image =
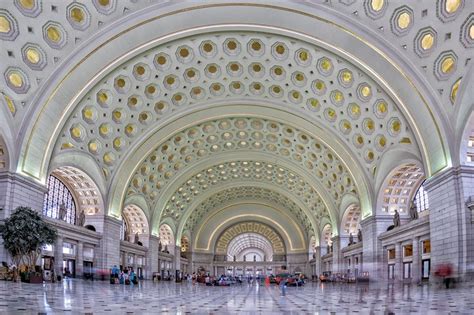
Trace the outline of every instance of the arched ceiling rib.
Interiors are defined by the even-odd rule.
[[[211,216],[214,211],[217,211],[230,204],[237,203],[243,203],[251,201],[261,201],[273,203],[288,212],[291,216],[300,226],[304,228],[307,233],[315,230],[307,216],[291,199],[277,192],[272,190],[254,186],[240,186],[222,190],[207,198],[191,211],[189,218],[183,218],[184,222],[179,225],[184,227],[183,230],[188,230],[193,233],[197,228],[203,224],[203,220]],[[178,231],[180,234],[182,231]]]

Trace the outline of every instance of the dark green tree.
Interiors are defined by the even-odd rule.
[[[57,237],[57,231],[42,219],[41,215],[37,212],[28,207],[18,207],[13,214],[0,225],[0,233],[3,239],[5,247],[12,257],[14,263],[19,266],[22,262],[29,266],[29,270],[35,271],[35,265],[41,253],[41,248],[47,244],[53,244]]]

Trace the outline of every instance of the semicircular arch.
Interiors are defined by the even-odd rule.
[[[242,222],[229,227],[220,234],[216,240],[214,253],[218,255],[226,255],[231,252],[238,254],[246,247],[251,247],[252,244],[239,238],[247,238],[248,234],[258,235],[268,242],[266,243],[271,245],[271,251],[265,250],[267,253],[285,255],[286,253],[285,245],[282,238],[277,231],[276,231],[270,226],[257,222]],[[254,243],[255,247],[263,249],[267,249],[268,248],[258,246]],[[235,242],[237,241],[243,241],[245,242]],[[233,248],[234,246],[240,248]]]
[[[365,191],[367,194],[359,194],[362,196],[366,196],[361,199],[361,204],[370,204],[369,196],[370,195],[370,189],[368,181],[364,175],[360,173],[357,174],[358,170],[357,168],[353,168],[342,166],[352,163],[356,163],[352,158],[348,152],[346,151],[344,158],[340,157],[334,153],[328,153],[328,157],[323,157],[321,164],[321,168],[314,170],[314,164],[313,167],[313,174],[316,173],[316,176],[311,176],[315,179],[317,179],[319,174],[323,177],[332,176],[336,178],[326,178],[324,182],[329,184],[332,190],[332,194],[339,199],[342,192],[347,191],[356,190],[352,187],[357,186],[357,191]],[[151,170],[155,167],[161,167],[158,163],[162,163],[156,160],[155,156],[164,154],[160,151],[163,147],[159,147],[159,149],[149,150],[138,153],[142,160],[145,155],[145,162],[149,164],[158,164],[155,166],[148,166],[141,167],[133,174],[128,173],[119,176],[125,176],[120,182],[126,181],[127,182],[132,182],[132,185],[135,185],[139,187],[143,190],[144,188],[140,186],[144,184],[144,182],[141,178],[137,179],[136,183],[133,182],[135,174],[141,177],[144,176],[139,173],[144,171],[146,175],[146,169]],[[195,116],[190,114],[183,118],[185,120],[181,122],[180,121],[179,125],[187,125],[186,121],[188,121],[191,119],[195,122],[200,120],[199,116],[200,117],[206,117],[205,121],[209,121],[209,115],[216,114],[215,110],[211,112],[205,111],[201,111],[196,114],[198,117],[193,117],[191,116]],[[220,111],[227,111],[225,112],[233,111],[240,112],[245,108],[246,111],[255,112],[256,114],[256,108],[251,106],[247,107],[243,106],[233,106],[229,105],[223,108],[220,108]],[[167,165],[163,170],[161,176],[166,178],[167,176],[171,178],[177,171],[172,169],[174,164]],[[310,162],[310,160],[306,160],[307,159],[307,155],[304,155],[305,159],[297,163],[286,157],[282,155],[281,161],[286,160],[293,164],[300,165],[304,167],[306,162]],[[149,140],[155,143],[159,141],[161,132],[166,132],[166,135],[170,133],[166,131],[167,127],[157,132],[159,134],[153,134]],[[299,121],[299,119],[295,117],[294,120],[292,116],[293,123],[291,125],[305,126],[304,121]],[[323,171],[328,169],[331,162],[340,165],[338,166],[332,166],[333,171],[328,173],[324,173]],[[319,152],[323,148],[323,144],[317,144],[315,141],[315,150]],[[272,109],[266,108],[265,111],[269,111],[281,115],[281,111],[275,111]],[[351,174],[346,176],[338,175],[337,172],[348,172]],[[147,146],[145,144],[133,152],[137,153],[143,149]],[[248,118],[235,118],[235,121],[242,121],[246,122]],[[176,159],[179,157],[173,153],[173,156],[169,156],[168,159]],[[184,138],[179,134],[178,140],[183,142]],[[176,163],[180,164],[184,164],[183,160],[179,159]],[[163,187],[163,181],[159,180],[159,187]],[[254,118],[255,121],[260,122],[263,120],[260,118]],[[169,138],[171,142],[176,141],[176,137]],[[201,144],[203,140],[197,139],[197,144]],[[212,126],[213,125],[217,124],[217,121],[212,124],[210,124],[211,128],[217,128]],[[306,127],[304,133],[309,137],[310,133],[306,131]],[[308,151],[306,154],[315,154],[315,152]],[[164,148],[168,149],[172,148],[164,144]],[[249,153],[249,150],[242,150],[241,152]],[[312,126],[306,122],[308,129]],[[202,123],[203,127],[206,127],[206,122]],[[190,131],[194,131],[193,127],[189,127]],[[156,199],[158,193],[154,192],[155,196],[154,198]],[[212,156],[217,156],[218,153],[213,153]],[[222,121],[229,121],[229,119],[219,120]],[[295,132],[294,126],[290,129]],[[270,148],[273,148],[274,144],[271,144]],[[186,160],[186,154],[182,159]],[[338,178],[342,178],[340,182],[338,182]],[[144,186],[150,188],[150,184]],[[260,108],[259,113],[261,114],[262,110]],[[120,193],[116,189],[115,193]],[[344,186],[344,183],[347,183],[347,186]],[[251,125],[251,121],[247,123]],[[259,142],[257,139],[253,141]],[[300,154],[300,158],[304,156]],[[133,168],[133,167],[130,163],[130,167]],[[118,201],[119,199],[112,198]],[[356,175],[362,175],[360,176],[354,176]],[[236,152],[234,151],[228,151],[231,152]],[[179,148],[178,152],[181,150]],[[147,189],[145,187],[145,192]],[[337,213],[335,217],[337,218]],[[225,135],[225,132],[222,134]],[[153,186],[151,183],[151,187]],[[302,122],[299,124],[297,123]]]
[[[307,240],[298,224],[290,217],[286,215],[284,210],[278,208],[274,205],[257,201],[249,201],[241,200],[235,203],[228,203],[216,208],[216,211],[212,211],[212,215],[208,215],[197,227],[194,235],[193,250],[200,252],[208,252],[213,250],[218,236],[228,227],[241,222],[253,221],[263,223],[270,226],[277,231],[284,241],[287,252],[300,253],[306,252],[307,248]]]
[[[392,91],[401,91],[399,96],[397,97],[407,101],[408,99],[413,100],[413,98],[421,98],[421,102],[413,101],[404,103],[411,103],[416,104],[423,103],[427,103],[423,96],[425,94],[415,89],[418,85],[413,83],[411,80],[418,78],[412,78],[412,76],[416,76],[410,72],[410,76],[405,75],[402,70],[398,67],[396,62],[392,62],[388,56],[374,46],[367,42],[358,42],[359,38],[352,32],[348,30],[345,34],[343,30],[340,36],[331,36],[334,38],[324,38],[332,43],[326,46],[330,47],[334,50],[336,50],[335,47],[339,47],[339,53],[343,54],[347,57],[352,57],[352,59],[356,59],[351,56],[351,52],[355,52],[356,48],[362,51],[358,54],[353,55],[361,58],[361,60],[357,60],[357,63],[363,65],[366,60],[363,59],[368,57],[366,56],[370,56],[371,62],[378,68],[375,70],[370,69],[369,73],[371,73],[380,80],[383,81],[383,77],[401,77],[401,80],[390,80],[394,82],[394,86],[400,83],[402,86],[403,84],[407,85],[407,88],[389,89]],[[435,162],[429,162],[428,155],[427,153],[434,147],[437,149],[441,148],[444,153],[444,160],[446,160],[446,156],[449,155],[444,147],[443,142],[443,129],[438,126],[436,121],[430,121],[430,123],[435,124],[434,128],[425,128],[431,130],[437,130],[440,135],[439,139],[436,137],[422,137],[420,135],[418,140],[422,143],[423,149],[423,154],[425,158],[428,162],[426,163],[429,173],[433,173],[446,165],[446,161],[443,162],[443,157],[437,157]],[[40,156],[44,156],[48,158],[49,154],[38,154],[39,151],[47,151],[51,150],[50,146],[46,146],[46,149],[42,149],[38,147],[28,148],[28,145],[25,143],[32,144],[32,146],[39,146],[44,144],[44,139],[40,139],[39,143],[33,140],[34,137],[29,138],[29,140],[24,142],[23,153],[22,155],[24,155],[21,167],[21,171],[25,173],[33,176],[37,176],[40,180],[44,180],[44,171],[42,176],[41,166],[45,167],[44,166],[45,162],[39,167],[33,163],[24,162],[29,159],[34,155],[35,157]],[[265,9],[276,11],[275,14],[281,14],[284,12],[293,16],[297,20],[301,19],[306,20],[308,19],[313,21],[314,23],[321,24],[322,29],[333,28],[339,28],[339,31],[345,29],[342,26],[334,23],[328,23],[329,20],[319,17],[311,10],[312,14],[306,11],[308,8],[301,12],[296,9],[290,10],[289,11],[283,7],[272,6]],[[288,29],[292,29],[295,37],[299,30],[301,32],[298,34],[304,34],[302,25],[305,25],[305,23],[289,26]],[[142,23],[140,27],[132,28],[135,31],[141,30],[146,27],[150,27],[158,20],[152,19],[146,23]],[[404,108],[404,110],[409,112],[412,116],[424,115],[428,109],[425,109],[423,106],[423,110],[419,110],[419,115],[415,112],[410,112],[409,109]],[[225,15],[216,14],[212,19],[212,22],[206,19],[206,25],[212,24]],[[62,102],[54,102],[54,92],[51,96],[50,93],[44,93],[50,98],[48,99],[53,99],[50,103],[58,104]],[[249,3],[248,6],[255,6],[255,10],[252,11],[259,11],[263,8],[255,5],[256,4]],[[36,125],[35,123],[33,127],[29,132],[28,135],[35,135],[38,134],[34,132]],[[191,24],[194,23],[203,23],[198,19],[189,19]],[[120,55],[123,51],[123,50],[112,55],[120,54],[119,55],[112,58],[119,57],[118,60],[123,61],[123,58],[120,58]],[[242,8],[236,8],[235,14],[244,14],[241,11]],[[247,12],[244,16],[247,21],[252,16],[256,17],[252,14],[249,16]],[[112,45],[104,45],[104,49],[114,49]],[[68,79],[71,80],[77,79],[77,76],[71,74]],[[425,117],[430,117],[435,119],[438,117],[433,117],[433,113],[429,112]],[[262,16],[272,16],[269,14],[264,14],[256,19],[260,22]],[[120,35],[130,36],[131,32],[127,31]],[[208,10],[219,10],[219,8],[210,6]],[[327,37],[328,36],[323,34],[332,34],[332,32],[322,32],[322,35]],[[202,9],[203,8],[194,8],[186,11],[190,12],[190,11]],[[305,36],[299,35],[300,37],[307,38],[307,40],[310,40],[310,36]],[[378,58],[380,62],[373,62],[373,58]],[[339,19],[337,20],[343,24],[350,23],[347,21],[343,22]],[[138,39],[143,41],[143,38],[139,36],[134,36]],[[46,137],[52,140],[56,138],[53,134],[52,137]],[[384,74],[382,76],[378,74],[377,70]],[[394,76],[390,76],[388,72],[393,72]],[[29,154],[29,150],[34,151],[31,156]],[[76,100],[78,97],[71,97],[70,99]],[[435,138],[432,142],[427,140],[431,138]],[[411,93],[414,88],[417,93]],[[111,36],[111,38],[115,39],[119,37]],[[169,16],[171,19],[174,14],[170,14]],[[418,131],[419,135],[420,134],[424,133],[422,131]],[[88,53],[91,56],[95,56],[95,54]],[[321,40],[317,40],[318,41],[323,43],[325,42]],[[150,42],[149,37],[146,42]],[[347,41],[345,45],[343,39]],[[424,88],[424,83],[420,85]],[[286,27],[278,26],[283,29]],[[175,23],[171,23],[170,25],[177,24]],[[139,52],[140,48],[135,51]],[[310,34],[313,32],[308,32],[306,33]],[[136,41],[132,41],[137,45]],[[363,52],[371,52],[365,54]],[[89,78],[93,76],[85,76]],[[46,121],[46,125],[50,122]],[[270,21],[269,25],[273,24]],[[121,40],[122,44],[125,41]],[[386,69],[385,72],[381,69]],[[78,86],[83,86],[83,83]],[[313,23],[306,23],[308,25]],[[399,102],[403,103],[400,99]],[[298,8],[302,10],[302,7]],[[197,28],[197,25],[193,26]],[[160,35],[154,35],[159,37]],[[315,39],[311,39],[314,41],[316,41]],[[44,110],[39,112],[45,112]],[[54,134],[54,131],[50,133]],[[407,95],[413,95],[414,96],[409,96]],[[325,12],[324,10],[320,12]],[[162,15],[161,17],[165,19]],[[141,34],[146,34],[146,32]],[[134,37],[132,35],[131,39]],[[51,89],[53,87],[48,87]],[[52,112],[57,112],[53,110]],[[434,152],[436,150],[431,150]],[[84,62],[87,60],[83,60]]]
[[[337,219],[331,212],[324,208],[321,196],[315,188],[297,173],[277,163],[261,160],[235,160],[234,154],[229,162],[219,156],[218,159],[220,163],[216,165],[207,165],[203,168],[193,167],[194,175],[190,177],[182,177],[181,185],[175,187],[173,194],[164,194],[159,200],[167,202],[158,202],[156,208],[164,210],[155,218],[154,225],[159,222],[158,218],[171,216],[180,221],[184,222],[193,210],[192,202],[199,197],[205,198],[214,192],[218,186],[220,190],[223,185],[231,185],[235,187],[239,185],[249,185],[266,183],[271,186],[281,187],[287,197],[297,201],[307,218],[305,221],[310,222],[313,227],[313,231],[317,231],[317,222],[323,216],[329,216],[333,220]],[[181,228],[177,228],[179,234],[184,225],[180,224]]]
[[[245,203],[252,202],[263,203],[273,207],[277,211],[281,213],[290,222],[294,222],[303,237],[306,238],[308,233],[312,233],[313,231],[310,221],[300,207],[305,206],[298,200],[296,200],[283,189],[270,184],[256,182],[253,186],[248,183],[243,183],[236,182],[219,186],[219,190],[214,191],[207,196],[203,196],[199,198],[190,206],[186,216],[179,222],[178,231],[178,236],[184,230],[195,231],[198,226],[215,212],[220,211],[222,207],[226,207],[231,204]]]

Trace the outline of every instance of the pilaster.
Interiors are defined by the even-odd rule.
[[[97,261],[99,269],[110,269],[115,265],[119,265],[120,259],[120,230],[122,225],[121,221],[112,217],[106,216],[105,215],[103,223],[104,228],[103,231],[103,236],[100,243],[99,256]]]
[[[450,263],[454,268],[454,272],[458,274],[463,278],[470,277],[474,274],[474,234],[472,213],[466,204],[470,196],[474,195],[474,168],[469,166],[458,166],[447,170],[429,179],[425,184],[425,188],[428,192],[430,207],[430,228],[432,273],[439,264]]]
[[[39,183],[19,174],[8,172],[0,172],[0,219],[8,218],[14,209],[20,206],[24,206],[29,207],[41,213],[43,208],[44,196],[47,190],[46,186]]]
[[[321,248],[322,247],[319,246],[315,247],[315,252],[314,250],[315,255],[315,259],[316,271],[315,269],[316,274],[315,275],[319,276],[321,273],[322,272],[321,267]]]
[[[398,280],[403,280],[403,262],[402,247],[401,242],[397,242],[395,246],[395,267],[394,265],[395,271],[394,270],[395,275],[395,279]]]
[[[175,246],[174,255],[174,266],[175,266],[174,270],[180,270],[181,268],[181,254],[180,256],[181,247],[179,246]]]
[[[77,246],[76,259],[76,277],[78,278],[82,278],[83,276],[83,263],[84,259],[83,254],[83,242],[78,242]]]
[[[146,270],[145,275],[146,279],[152,279],[153,273],[159,272],[159,238],[156,236],[150,235],[149,237],[148,250],[146,258]]]
[[[422,280],[421,279],[421,264],[420,237],[414,237],[412,245],[413,247],[413,258],[411,274],[413,282],[417,283]]]
[[[54,245],[54,261],[55,275],[59,275],[62,276],[63,274],[63,238],[60,236],[58,236]]]
[[[381,279],[385,279],[386,275],[383,272],[383,251],[381,243],[378,239],[378,235],[384,232],[393,222],[392,216],[388,215],[375,215],[365,219],[360,222],[362,234],[362,242],[363,252],[362,257],[363,261],[362,268],[362,272],[369,272],[369,276],[371,280]]]
[[[332,257],[332,270],[334,273],[338,273],[342,271],[343,270],[343,266],[341,248],[341,240],[340,236],[335,236],[331,238],[333,248]]]

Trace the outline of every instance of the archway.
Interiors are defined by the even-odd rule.
[[[393,214],[394,210],[398,210],[401,214],[407,215],[410,204],[414,197],[414,195],[418,188],[425,178],[425,174],[421,166],[412,162],[399,166],[389,174],[382,187],[379,193],[379,202],[380,208],[376,211],[383,213]]]
[[[356,237],[359,227],[360,229],[361,212],[360,208],[357,204],[353,204],[348,207],[344,213],[343,217],[341,221],[341,225],[340,232],[341,230],[341,235],[347,236],[351,234],[355,237]]]
[[[317,245],[316,238],[313,234],[310,239],[309,246],[308,250],[309,260],[313,259],[315,255],[315,250]]]
[[[247,233],[243,233],[236,236],[231,240],[227,246],[227,253],[226,253],[228,261],[272,261],[273,257],[273,250],[272,245],[268,239],[260,234],[248,232]],[[251,257],[255,254],[255,258]]]
[[[102,196],[95,182],[83,171],[75,167],[69,166],[62,166],[55,169],[51,172],[51,175],[59,179],[68,186],[75,198],[79,211],[83,211],[86,215],[93,215],[103,213],[104,205]]]
[[[176,246],[175,239],[173,231],[169,225],[167,224],[162,224],[159,229],[159,235],[160,241],[163,247],[163,251],[167,252],[172,255],[176,254],[175,253],[175,248]]]
[[[474,165],[474,113],[471,113],[470,117],[466,125],[462,134],[462,139],[460,145],[460,163],[468,165]]]
[[[332,228],[330,224],[327,224],[323,226],[321,238],[322,242],[322,246],[326,248],[322,250],[322,253],[324,253],[328,254],[332,252],[331,245],[332,247]]]
[[[314,5],[318,8],[293,3],[288,5],[291,9],[284,6],[262,7],[255,3],[249,3],[243,6],[232,8],[233,14],[238,15],[242,14],[242,18],[252,24],[255,24],[251,21],[262,24],[261,17],[270,16],[290,15],[295,20],[304,20],[308,23],[286,25],[287,18],[277,19],[281,25],[277,26],[281,33],[286,33],[285,29],[291,30],[294,37],[303,38],[309,42],[316,43],[332,51],[336,51],[335,47],[341,47],[337,52],[360,66],[368,73],[371,73],[392,95],[402,107],[404,113],[413,122],[412,116],[417,117],[429,117],[432,127],[425,130],[438,130],[440,140],[430,141],[423,136],[424,130],[417,130],[417,139],[423,147],[423,154],[431,167],[427,167],[429,175],[446,165],[446,158],[450,156],[443,144],[443,128],[437,125],[438,115],[430,110],[424,95],[430,95],[425,87],[425,81],[417,75],[412,73],[408,76],[402,71],[407,61],[403,58],[392,60],[383,51],[389,48],[384,45],[381,50],[375,49],[370,43],[375,40],[379,44],[378,35],[371,34],[368,41],[363,40],[356,34],[362,32],[356,24],[339,17],[327,18],[327,8],[319,5]],[[132,27],[118,36],[109,36],[110,40],[103,45],[103,49],[112,52],[108,56],[119,63],[133,55],[138,54],[163,40],[160,28],[155,25],[192,12],[205,9],[198,6],[189,5],[190,9],[182,11],[173,11],[173,6],[169,6],[170,14],[164,16],[160,15],[162,19],[152,19],[136,27]],[[234,4],[227,4],[230,7],[209,5],[206,9],[207,12],[218,12],[222,10],[221,14],[213,14],[211,20],[206,13],[205,22],[199,18],[189,19],[181,17],[181,21],[186,19],[186,29],[196,32],[204,24],[210,29],[210,25],[220,25],[226,21],[225,11]],[[66,81],[72,80],[79,87],[75,89],[63,88],[68,92],[67,99],[73,100],[72,103],[81,98],[82,92],[89,90],[83,86],[93,84],[102,78],[102,73],[98,74],[94,80],[89,80],[94,75],[83,75],[84,80],[76,81],[79,77],[75,71],[72,71]],[[93,58],[97,55],[88,51],[83,51],[75,58],[83,58],[76,70],[88,70],[87,63],[96,64],[95,71],[98,64]],[[23,161],[20,168],[33,176],[37,175],[40,180],[44,180],[44,174],[34,165]],[[46,143],[40,136],[40,141],[29,140],[24,142],[32,143],[35,148],[24,147],[25,161],[31,159],[30,151],[40,151],[40,146]],[[312,31],[305,29],[304,25],[313,25],[311,29],[318,25],[322,38],[311,38]],[[53,99],[57,96],[46,88],[48,92],[44,94],[46,99],[51,100],[50,104],[62,104]],[[118,51],[115,42],[118,38],[130,45]],[[428,152],[435,152],[434,148],[443,150],[442,156],[428,157]],[[154,34],[154,39],[131,35],[136,32],[143,34]],[[52,108],[53,109],[40,111],[47,112],[54,116],[62,112]],[[404,104],[426,104],[415,110]],[[26,136],[39,134],[33,132],[40,126],[35,124]],[[125,57],[123,53],[132,47],[140,47]],[[264,10],[271,11],[272,14],[261,14],[257,17],[253,15]],[[147,28],[159,30],[159,33],[142,31]],[[45,139],[56,139],[57,137],[48,133]],[[267,21],[269,26],[275,24],[275,18]],[[330,36],[325,34],[341,33],[341,36]],[[127,40],[122,40],[122,36],[132,39],[129,44]],[[46,145],[46,151],[52,150],[51,145]],[[60,86],[67,86],[68,82],[61,82]],[[72,111],[72,104],[69,104],[67,111]],[[107,159],[109,163],[114,158],[109,155]],[[35,156],[49,156],[49,154],[36,154]],[[369,68],[368,64],[374,65],[375,69]],[[177,23],[170,23],[167,25],[174,25]],[[83,50],[90,50],[89,46]],[[267,32],[272,29],[268,26]],[[392,80],[383,80],[388,77]],[[394,91],[400,92],[397,96]],[[350,29],[354,31],[343,32]],[[103,69],[104,74],[108,69]],[[54,90],[53,86],[48,88]],[[219,27],[214,27],[214,31]],[[177,34],[180,30],[175,30]],[[82,89],[79,93],[77,89]],[[108,65],[112,67],[116,65]]]
[[[9,162],[10,158],[9,157],[9,152],[5,142],[2,136],[0,134],[0,172],[4,171],[8,171],[10,167]]]
[[[148,245],[149,227],[148,220],[143,210],[138,206],[134,204],[127,204],[122,211],[122,217],[127,223],[127,237],[129,241],[133,242],[137,241],[135,239],[142,244]]]

